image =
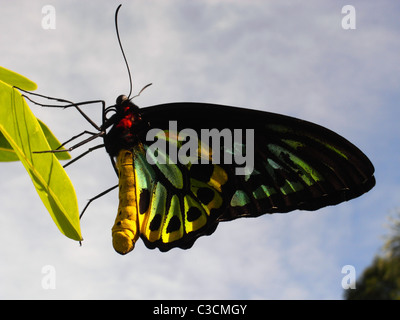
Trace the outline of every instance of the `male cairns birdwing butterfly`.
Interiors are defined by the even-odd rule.
[[[191,247],[198,237],[213,234],[220,221],[227,221],[242,217],[256,217],[267,213],[288,212],[296,209],[315,210],[355,198],[370,190],[375,185],[374,168],[370,161],[357,147],[333,131],[313,123],[287,116],[242,108],[202,103],[171,103],[140,108],[132,102],[132,79],[119,36],[117,22],[120,5],[114,15],[118,40],[128,71],[130,82],[130,94],[118,96],[115,106],[105,107],[105,102],[101,100],[76,103],[61,99],[50,98],[67,104],[62,107],[75,107],[98,132],[92,133],[86,131],[71,138],[68,143],[86,133],[92,136],[65,150],[70,151],[98,137],[104,138],[104,143],[88,150],[73,160],[77,160],[92,150],[104,147],[109,154],[113,166],[119,178],[119,208],[112,231],[113,245],[116,251],[122,254],[130,252],[140,236],[147,247],[167,251],[175,247],[186,249]],[[102,124],[98,127],[78,106],[100,102],[102,106]],[[116,186],[91,199],[88,203],[116,187]],[[223,161],[216,161],[218,154]]]

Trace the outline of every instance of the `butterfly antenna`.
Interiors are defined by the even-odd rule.
[[[121,9],[122,4],[120,4],[117,9],[115,15],[115,24],[118,41],[123,57],[126,65],[129,77],[130,87],[128,98],[128,100],[132,92],[132,79],[130,69],[124,52],[120,38],[119,34],[118,25],[118,14],[120,7]]]
[[[140,96],[141,93],[148,87],[152,85],[152,83],[150,83],[148,84],[141,89],[138,94],[129,99],[130,100],[131,100],[136,97]]]

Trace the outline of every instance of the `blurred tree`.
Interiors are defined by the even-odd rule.
[[[382,249],[382,253],[376,256],[370,266],[366,268],[361,276],[356,282],[356,289],[347,289],[344,293],[344,298],[348,300],[400,300],[400,211],[396,218],[391,218],[390,233]]]

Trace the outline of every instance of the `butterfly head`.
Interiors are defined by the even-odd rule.
[[[130,99],[125,95],[121,95],[119,96],[118,96],[116,100],[116,104],[117,106],[122,104],[124,102]]]
[[[139,107],[132,103],[128,97],[124,95],[120,95],[117,99],[115,108],[118,120],[116,124],[117,127],[121,127],[127,129],[131,128],[133,126],[141,120],[141,117],[139,111]]]

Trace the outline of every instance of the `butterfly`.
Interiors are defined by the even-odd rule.
[[[369,191],[375,185],[374,168],[369,159],[354,145],[333,131],[313,123],[284,115],[243,108],[201,103],[170,103],[140,108],[131,101],[132,83],[128,66],[131,90],[128,96],[120,95],[115,104],[106,108],[104,101],[99,100],[67,105],[76,108],[99,132],[73,147],[79,146],[98,137],[103,137],[104,145],[119,179],[119,206],[112,232],[114,249],[122,255],[132,251],[140,237],[149,249],[157,248],[164,252],[176,247],[188,250],[199,237],[212,234],[220,222],[233,220],[242,217],[256,217],[268,213],[284,213],[298,209],[311,211],[353,199]],[[77,105],[102,102],[103,124],[97,127]],[[126,60],[116,28],[118,39],[126,64]],[[115,19],[117,25],[118,6]]]
[[[344,138],[330,130],[307,121],[273,113],[234,107],[200,103],[172,103],[140,108],[125,96],[120,96],[115,106],[107,108],[107,112],[112,109],[116,112],[107,122],[113,126],[104,136],[104,144],[109,155],[116,159],[115,167],[119,177],[119,202],[118,213],[112,231],[114,249],[123,255],[132,250],[136,241],[141,237],[147,247],[167,251],[175,247],[186,249],[191,247],[199,236],[212,234],[220,222],[245,217],[256,217],[266,213],[287,212],[297,209],[306,210],[316,210],[324,206],[333,205],[355,198],[370,190],[375,184],[373,165],[359,149]],[[170,149],[155,149],[159,153],[164,153],[161,159],[170,160],[174,150],[183,155],[188,152],[183,139],[178,139],[179,133],[188,129],[200,136],[205,129],[216,131],[253,129],[254,137],[252,150],[254,158],[252,170],[244,174],[237,174],[235,163],[211,162],[214,151],[209,141],[199,141],[194,144],[196,151],[189,161],[149,161],[149,151],[155,140],[148,140],[148,133],[156,128],[160,132],[159,137],[170,144]],[[243,138],[235,146],[220,144],[218,151],[222,154],[242,153],[248,141]],[[171,122],[176,125],[171,131]]]

